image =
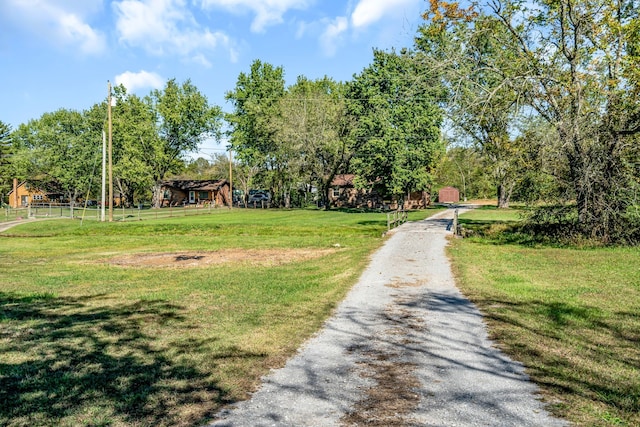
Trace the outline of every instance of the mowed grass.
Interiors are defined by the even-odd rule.
[[[220,210],[205,216],[126,223],[99,223],[64,220],[34,222],[0,233],[0,426],[192,426],[205,424],[223,405],[247,397],[270,367],[280,366],[318,328],[357,279],[368,261],[368,255],[382,244],[386,223],[386,214],[312,211]],[[236,260],[220,264],[182,268],[154,265],[114,265],[111,259],[161,253],[209,254],[232,249],[243,251],[278,250],[293,254],[289,261],[276,263]],[[297,249],[321,254],[305,260],[294,257]],[[422,218],[436,211],[411,213],[412,220]]]
[[[460,288],[485,314],[492,336],[506,352],[525,364],[532,379],[540,385],[552,411],[580,426],[640,426],[640,250],[636,248],[576,248],[534,244],[523,238],[523,244],[503,242],[517,242],[519,237],[507,238],[499,233],[490,233],[482,237],[452,240],[449,250]],[[473,228],[485,223],[517,220],[519,212],[512,210],[482,209],[462,215],[460,220]]]

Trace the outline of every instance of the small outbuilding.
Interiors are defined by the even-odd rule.
[[[459,190],[454,187],[446,187],[441,189],[440,188],[438,199],[439,203],[457,203],[460,201],[460,197]]]

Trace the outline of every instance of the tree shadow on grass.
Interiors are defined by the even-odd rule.
[[[529,367],[529,372],[537,382],[570,402],[569,407],[574,411],[579,403],[571,396],[598,403],[608,414],[615,414],[632,426],[640,422],[640,381],[637,373],[640,368],[640,334],[637,329],[640,319],[638,313],[615,311],[608,315],[595,307],[586,307],[564,302],[536,300],[521,302],[513,302],[491,299],[475,300],[502,341],[507,344],[505,350]]]
[[[104,296],[70,297],[56,297],[50,294],[22,295],[0,292],[0,425],[108,425],[113,424],[138,425],[193,425],[204,421],[229,400],[226,393],[201,369],[185,355],[205,352],[210,342],[193,340],[184,343],[184,347],[157,343],[151,330],[169,325],[187,327],[183,307],[163,301],[145,301],[109,306]],[[233,357],[254,357],[234,350]]]

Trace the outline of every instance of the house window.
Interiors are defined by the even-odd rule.
[[[44,200],[43,199],[43,195],[39,194],[35,194],[37,195],[33,195],[33,200],[40,201]]]
[[[333,197],[335,198],[339,198],[340,196],[340,188],[336,187],[334,188],[333,189]]]
[[[163,199],[170,199],[171,197],[171,191],[167,189],[165,191],[164,189]]]
[[[198,194],[198,199],[201,200],[208,200],[209,196],[209,193],[206,191],[199,191]]]

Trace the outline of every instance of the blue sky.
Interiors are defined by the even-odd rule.
[[[427,5],[424,0],[80,0],[0,0],[0,78],[2,93],[0,120],[15,127],[60,108],[84,110],[106,98],[108,81],[124,84],[130,92],[143,96],[154,88],[161,88],[169,78],[176,78],[180,83],[189,78],[210,101],[227,111],[232,107],[224,101],[224,93],[234,88],[239,72],[247,71],[255,58],[284,68],[287,83],[291,85],[300,74],[315,79],[327,75],[341,81],[349,80],[372,61],[372,47],[386,49],[410,46],[421,20],[420,15]],[[202,147],[200,155],[207,156],[221,148],[209,144]]]

